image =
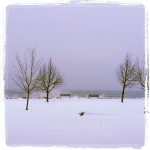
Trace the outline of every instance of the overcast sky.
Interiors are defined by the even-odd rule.
[[[120,5],[113,5],[91,4],[87,5],[83,4],[67,4],[58,6],[54,5],[32,6],[9,6],[7,9],[7,23],[6,38],[7,36],[6,47],[7,51],[6,56],[6,88],[16,88],[16,86],[13,82],[10,77],[13,73],[13,65],[17,65],[14,57],[16,53],[22,57],[26,49],[26,46],[37,49],[38,58],[47,62],[51,56],[53,62],[64,77],[65,78],[65,82],[62,88],[67,89],[97,90],[116,90],[121,88],[121,86],[118,82],[115,72],[119,64],[123,62],[126,53],[130,54],[134,60],[138,57],[141,62],[145,60],[144,51],[145,38],[144,37],[145,26],[144,19],[144,6],[140,5],[130,5],[126,6]]]

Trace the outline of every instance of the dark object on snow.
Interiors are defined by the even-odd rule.
[[[84,112],[80,112],[79,115],[82,116],[86,113]]]

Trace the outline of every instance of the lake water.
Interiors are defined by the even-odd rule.
[[[118,90],[60,90],[62,91],[58,91],[54,94],[53,94],[55,97],[59,97],[60,93],[67,93],[71,94],[71,97],[80,97],[87,98],[89,94],[98,94],[101,96],[99,97],[104,99],[109,98],[109,99],[116,98],[121,98],[121,89],[120,91]],[[20,90],[12,89],[6,90],[5,88],[5,97],[8,98],[17,98],[24,97],[26,96],[25,92],[24,92]],[[125,98],[133,98],[131,99],[140,98],[144,98],[144,91],[140,90],[126,90],[125,94]],[[34,93],[35,98],[37,98],[39,97],[39,93],[37,97],[36,97],[36,93],[35,95]],[[45,95],[44,93],[41,95]]]

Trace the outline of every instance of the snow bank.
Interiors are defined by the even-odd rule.
[[[123,104],[117,99],[100,99],[70,98],[63,98],[61,99],[51,99],[48,103],[43,99],[31,99],[29,102],[29,110],[27,111],[25,110],[26,100],[22,99],[6,100],[6,140],[8,145],[13,146],[27,145],[42,146],[58,146],[81,147],[112,147],[131,147],[138,148],[144,145],[145,129],[144,102],[144,100],[139,99],[131,100],[126,98]],[[78,113],[84,111],[86,111],[85,115],[81,116]]]

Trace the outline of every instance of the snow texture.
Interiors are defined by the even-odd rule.
[[[21,98],[17,99],[6,99],[6,139],[7,145],[12,146],[56,146],[79,147],[87,147],[98,148],[111,147],[109,148],[118,147],[128,147],[139,148],[144,146],[145,136],[145,124],[144,103],[144,99],[125,99],[123,104],[119,99],[99,99],[73,98],[51,99],[47,103],[45,99],[30,99],[29,104],[29,111],[25,110],[26,100]],[[85,112],[83,116],[78,115],[81,112]]]

